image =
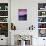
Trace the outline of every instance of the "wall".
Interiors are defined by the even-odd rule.
[[[25,31],[26,34],[28,32],[26,31],[25,30],[29,30],[28,29],[28,27],[32,25],[32,23],[35,27],[35,32],[36,32],[35,36],[37,36],[38,32],[37,34],[38,30],[37,32],[37,12],[38,6],[37,8],[38,4],[37,6],[37,0],[26,0],[28,1],[24,0],[23,1],[21,0],[11,0],[11,22],[15,24],[13,25],[16,25],[17,30],[15,31],[22,33],[22,32],[19,31],[20,30],[24,30],[23,32],[24,33],[24,31]],[[18,18],[18,9],[23,9],[23,8],[27,9],[27,15],[28,13],[27,18],[28,16],[27,21],[19,21]],[[38,44],[34,42],[33,44]],[[32,40],[35,41],[35,39]],[[33,32],[33,34],[34,34],[34,33]],[[14,40],[13,39],[13,41],[14,41]],[[36,39],[36,41],[37,41],[37,40]]]
[[[38,29],[37,28],[38,28],[38,18],[37,17],[38,17],[38,3],[45,3],[46,2],[46,0],[11,0],[11,22],[14,23],[14,25],[15,25],[17,30],[16,31],[19,32],[19,30],[28,30],[28,27],[31,26],[33,24],[35,26],[35,30],[34,30],[36,32],[36,34],[33,33],[34,35],[33,35],[34,36],[32,40],[33,40],[33,46],[41,46],[38,43],[40,43],[43,44],[43,39],[42,38],[38,38]],[[27,9],[27,13],[28,15],[27,15],[28,18],[27,18],[27,21],[20,21],[18,20],[18,9],[23,9],[24,8]],[[26,32],[25,32],[26,33]],[[37,36],[37,37],[36,36]],[[41,39],[42,39],[42,40]],[[41,40],[41,41],[40,41]]]
[[[46,0],[42,0],[44,1],[40,0],[39,1],[37,0],[26,0],[28,1],[24,0],[23,1],[21,0],[11,0],[11,22],[15,24],[13,25],[15,25],[17,30],[28,30],[29,26],[34,25],[36,30],[38,26],[37,24],[38,22],[38,17],[37,19],[38,15],[38,3],[42,2],[41,3],[43,2],[44,4]],[[18,18],[18,9],[27,9],[27,21],[19,21]]]
[[[36,28],[36,22],[37,24],[36,20],[37,22],[37,12],[36,14],[37,10],[37,3],[38,2],[34,1],[30,0],[32,1],[28,0],[30,1],[26,0],[28,1],[24,0],[23,1],[21,0],[17,1],[19,0],[12,0],[11,3],[11,17],[12,15],[11,19],[12,21],[10,22],[13,22],[16,26],[17,30],[27,30],[29,26],[33,25],[31,24],[35,25]],[[27,9],[27,21],[19,21],[18,18],[18,9]],[[36,18],[36,19],[35,20],[35,18]]]

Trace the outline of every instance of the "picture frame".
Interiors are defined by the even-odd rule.
[[[18,20],[21,21],[26,21],[27,19],[27,9],[18,9]]]

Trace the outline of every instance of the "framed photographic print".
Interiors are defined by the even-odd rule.
[[[8,37],[8,23],[0,23],[0,35],[5,35],[5,37]]]
[[[8,17],[0,17],[0,22],[8,22]]]
[[[18,17],[19,21],[26,21],[27,19],[27,9],[18,9]]]
[[[39,29],[39,37],[46,37],[46,29]]]

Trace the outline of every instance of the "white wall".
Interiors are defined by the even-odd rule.
[[[36,28],[36,22],[37,24],[36,20],[37,22],[37,12],[36,14],[37,10],[37,2],[36,1],[28,0],[27,1],[25,0],[21,1],[23,0],[12,0],[11,3],[11,17],[12,15],[11,19],[12,21],[10,22],[13,22],[16,26],[17,30],[27,30],[29,26],[33,25],[31,24],[35,25]],[[18,9],[27,9],[27,21],[19,21],[18,18]]]
[[[38,3],[46,3],[46,0],[11,0],[11,22],[14,23],[15,27],[16,25],[17,30],[15,31],[19,32],[19,30],[28,30],[28,27],[32,25],[32,23],[35,27],[35,31],[33,31],[37,33],[34,34],[33,32],[34,35],[33,36],[37,36],[36,38],[34,37],[33,40],[33,46],[41,46],[40,44],[38,45],[38,43],[42,43],[43,45],[43,40],[40,40],[43,38],[38,38],[38,31],[37,29],[38,25],[38,17],[37,19],[38,15]],[[27,21],[19,21],[18,18],[18,9],[24,9],[22,8],[27,9],[27,18],[28,16]],[[25,33],[26,33],[26,32],[25,31]]]
[[[11,22],[13,22],[15,26],[15,24],[17,29],[16,31],[22,33],[22,32],[20,32],[20,30],[24,30],[23,32],[26,34],[27,33],[27,31],[25,31],[25,30],[28,30],[28,27],[31,26],[33,24],[35,26],[35,31],[36,33],[33,33],[34,34],[34,36],[38,36],[37,34],[39,33],[37,33],[38,31],[37,31],[37,9],[38,9],[38,4],[37,4],[37,0],[28,0],[26,1],[26,0],[23,0],[23,1],[22,0],[11,0]],[[24,9],[27,9],[27,13],[28,15],[27,15],[27,21],[20,21],[18,20],[18,9],[23,9],[24,8]],[[24,31],[25,31],[25,32]],[[30,34],[30,33],[29,34]],[[13,40],[14,41],[14,40]],[[34,41],[34,40],[33,41]],[[33,44],[34,44],[34,43]],[[37,44],[37,43],[36,44]]]
[[[34,25],[36,30],[38,26],[37,22],[38,24],[38,18],[37,20],[38,12],[38,3],[41,3],[39,2],[44,3],[46,2],[46,0],[26,0],[28,1],[24,0],[11,0],[11,22],[15,24],[13,25],[15,25],[17,30],[27,30],[29,26]],[[19,21],[18,18],[18,9],[27,9],[27,21]]]

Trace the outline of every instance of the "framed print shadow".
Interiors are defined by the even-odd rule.
[[[21,21],[26,21],[27,19],[27,9],[18,9],[18,20]]]

